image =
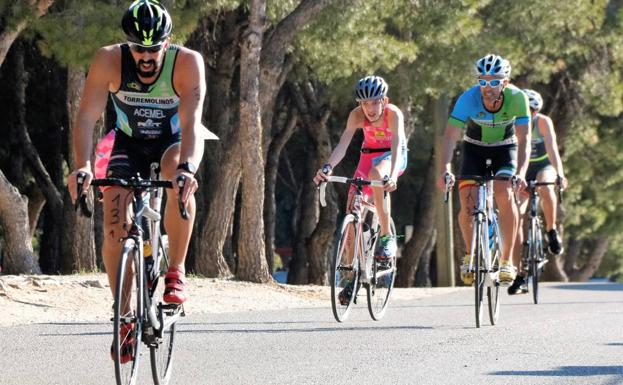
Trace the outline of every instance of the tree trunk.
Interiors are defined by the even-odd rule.
[[[404,247],[402,251],[402,256],[398,260],[398,274],[396,278],[396,286],[401,287],[409,287],[413,286],[415,279],[415,274],[422,256],[435,232],[435,205],[433,200],[437,197],[435,189],[435,179],[437,172],[434,166],[434,157],[432,151],[428,163],[426,179],[423,184],[420,193],[417,194],[418,201],[415,210],[413,224],[414,228],[413,235]]]
[[[88,218],[73,209],[69,196],[66,193],[63,212],[64,222],[62,249],[61,271],[65,273],[91,271],[96,271],[96,257],[94,237],[94,218]],[[67,97],[67,106],[70,125],[69,136],[69,141],[71,144],[74,131],[73,123],[76,117],[85,80],[85,70],[69,67],[68,72]],[[98,141],[102,131],[103,125],[98,123],[98,127],[94,130],[94,144]],[[73,152],[69,151],[69,167],[72,171],[76,167]],[[89,193],[89,206],[93,207],[93,195]]]
[[[254,282],[269,282],[272,278],[268,271],[265,254],[263,213],[264,193],[264,164],[262,152],[262,133],[261,114],[259,102],[260,57],[262,46],[263,29],[266,16],[266,0],[252,0],[250,7],[250,20],[249,25],[242,38],[240,72],[240,153],[242,160],[240,230],[239,236],[237,277],[242,280]]]
[[[290,92],[294,97],[309,140],[304,178],[300,186],[301,191],[297,200],[300,209],[297,224],[295,240],[288,278],[288,283],[299,284],[313,283],[318,284],[326,284],[329,264],[328,254],[333,245],[333,237],[338,209],[336,198],[332,188],[328,188],[327,203],[327,208],[318,209],[318,195],[315,187],[311,181],[318,167],[330,157],[332,147],[327,122],[331,111],[322,106],[316,95],[316,89],[310,81],[305,81],[302,85],[292,84]]]
[[[432,287],[431,272],[431,265],[432,253],[435,247],[437,235],[436,229],[434,229],[432,234],[422,252],[418,266],[415,275],[414,287]]]
[[[298,113],[289,109],[284,126],[274,138],[271,142],[269,151],[267,152],[266,169],[266,184],[264,214],[264,221],[266,228],[265,241],[266,251],[266,257],[269,272],[273,272],[274,268],[274,244],[275,236],[276,208],[275,193],[280,156],[283,148],[295,131],[298,120]]]
[[[32,247],[28,217],[28,203],[26,198],[21,196],[18,190],[5,178],[4,174],[0,170],[0,225],[3,231],[5,255],[2,272],[10,274],[37,274],[41,272]]]
[[[598,269],[600,265],[604,255],[608,250],[610,243],[610,238],[605,235],[597,237],[592,243],[591,251],[585,264],[580,268],[574,268],[570,273],[568,270],[569,280],[572,281],[587,282]]]
[[[200,184],[196,197],[198,201],[196,223],[193,233],[188,261],[192,265],[187,268],[209,277],[228,277],[232,275],[224,257],[224,248],[232,221],[236,194],[240,176],[240,164],[237,152],[238,145],[236,117],[232,113],[236,94],[233,80],[237,67],[236,63],[239,53],[239,44],[241,24],[240,19],[241,9],[226,12],[212,24],[210,18],[204,18],[189,40],[190,46],[199,50],[206,59],[206,72],[209,83],[207,90],[204,118],[209,122],[208,127],[219,136],[222,140],[208,142],[205,147],[204,160],[197,176]]]

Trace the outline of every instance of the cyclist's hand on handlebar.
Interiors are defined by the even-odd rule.
[[[173,189],[176,195],[180,199],[182,203],[186,204],[190,197],[195,193],[198,188],[198,183],[195,177],[192,173],[187,172],[183,170],[177,170],[173,182],[175,184],[176,188]],[[177,181],[180,176],[183,176],[184,178],[183,188],[180,188],[176,181]]]
[[[524,177],[520,174],[516,174],[511,178],[511,182],[514,190],[518,193],[522,192],[528,188],[528,185]]]
[[[332,168],[330,164],[326,164],[321,168],[319,169],[313,179],[314,183],[318,185],[322,182],[326,181],[328,176],[332,175]]]
[[[397,182],[396,180],[392,178],[386,177],[387,179],[384,184],[383,189],[384,191],[389,192],[395,191],[397,188]]]
[[[72,202],[75,203],[78,197],[78,185],[82,183],[81,194],[86,194],[90,186],[91,182],[93,178],[93,174],[90,167],[86,166],[73,171],[73,172],[67,176],[67,182],[68,188]],[[81,181],[78,181],[79,174],[81,178]]]
[[[559,176],[559,188],[563,189],[561,190],[566,190],[568,186],[568,181],[566,177],[564,176]]]
[[[438,189],[442,191],[446,191],[446,189],[450,189],[454,186],[455,182],[455,176],[451,172],[445,171],[447,172],[442,173],[438,179],[437,181],[437,185]]]

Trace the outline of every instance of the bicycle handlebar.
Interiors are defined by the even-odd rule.
[[[532,189],[535,189],[535,187],[542,186],[546,186],[553,185],[558,187],[558,189],[557,193],[559,202],[562,203],[563,200],[562,193],[564,190],[562,187],[562,179],[559,175],[555,182],[539,182],[535,180],[528,181],[528,187]]]
[[[376,187],[383,187],[390,178],[386,176],[383,180],[376,180],[372,181],[359,178],[350,178],[338,176],[329,176],[325,181],[321,182],[319,186],[319,197],[322,208],[326,206],[325,192],[327,183],[342,183],[351,185],[355,185],[359,187],[367,186]],[[389,211],[389,203],[387,197],[387,191],[384,192],[383,207],[385,212],[388,213]]]
[[[127,188],[134,190],[146,190],[152,188],[174,188],[172,181],[143,179],[139,177],[132,177],[128,179],[118,178],[108,178],[94,179],[90,182],[92,186],[115,186]],[[80,207],[81,214],[90,218],[92,215],[92,211],[88,206],[86,198],[87,196],[83,190],[83,185],[85,180],[86,174],[81,172],[77,176],[77,187],[78,197],[75,203],[75,212]],[[184,220],[188,219],[188,214],[184,204],[181,202],[181,191],[178,198],[180,214]],[[182,192],[185,181],[185,176],[179,176],[176,183]]]

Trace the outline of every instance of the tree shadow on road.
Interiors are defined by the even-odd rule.
[[[563,366],[550,370],[538,370],[498,371],[490,373],[491,375],[510,376],[558,376],[556,377],[573,376],[579,377],[588,376],[617,375],[619,380],[623,380],[623,366],[618,366],[614,365],[612,366]]]

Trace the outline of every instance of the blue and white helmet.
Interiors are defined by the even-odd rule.
[[[388,85],[382,77],[376,76],[367,76],[367,77],[360,79],[357,83],[355,87],[356,101],[359,102],[369,100],[373,100],[382,98],[386,96],[388,89]]]
[[[527,95],[529,102],[529,104],[530,108],[536,111],[540,111],[543,106],[543,100],[540,94],[540,93],[530,89],[523,89],[523,92]]]
[[[488,54],[475,62],[475,69],[478,76],[483,76],[487,75],[496,76],[501,76],[507,79],[510,78],[511,72],[511,66],[508,60],[505,59],[500,56],[493,54]]]

